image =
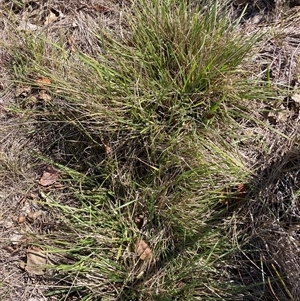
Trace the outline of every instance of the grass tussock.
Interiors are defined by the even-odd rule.
[[[13,70],[16,80],[31,87],[31,94],[20,99],[22,111],[36,118],[36,136],[47,134],[49,138],[41,139],[41,146],[46,156],[51,155],[72,201],[64,202],[51,193],[44,195],[43,205],[52,207],[65,226],[59,231],[43,236],[43,245],[59,259],[55,266],[57,277],[63,276],[59,283],[73,279],[65,291],[65,295],[76,292],[81,299],[84,294],[88,300],[185,300],[242,300],[244,286],[231,283],[229,255],[236,249],[235,241],[230,237],[230,223],[222,214],[222,201],[228,197],[225,192],[235,186],[248,181],[250,173],[239,156],[230,136],[240,119],[246,115],[248,103],[260,90],[259,86],[249,89],[245,74],[240,69],[258,36],[246,38],[229,18],[227,3],[215,2],[209,7],[202,2],[196,4],[183,1],[152,1],[140,0],[128,7],[120,31],[110,31],[100,25],[89,28],[97,42],[90,51],[75,44],[66,48],[66,40],[23,33],[19,48],[11,50]],[[151,253],[148,260],[142,260],[135,247],[138,240],[144,240]],[[32,97],[42,90],[50,97]],[[50,79],[48,84],[38,84],[40,78]],[[261,100],[271,92],[264,90]],[[53,155],[55,149],[60,155]]]

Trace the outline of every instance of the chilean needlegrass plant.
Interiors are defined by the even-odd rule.
[[[74,202],[69,205],[62,204],[52,194],[44,195],[43,205],[51,207],[64,222],[63,234],[55,233],[42,238],[50,253],[63,255],[68,259],[54,267],[57,271],[74,279],[65,290],[65,296],[76,291],[79,297],[84,293],[88,300],[186,300],[232,300],[241,289],[230,284],[230,275],[226,268],[231,264],[226,261],[227,255],[235,249],[219,211],[220,200],[227,198],[226,189],[247,181],[249,173],[236,151],[230,137],[237,124],[235,119],[239,111],[246,108],[246,99],[253,97],[259,87],[253,87],[253,94],[244,92],[246,77],[240,66],[258,37],[245,38],[230,20],[226,3],[216,1],[207,6],[203,2],[188,4],[188,1],[152,1],[140,0],[134,2],[127,12],[121,32],[112,32],[100,27],[90,27],[98,41],[92,54],[88,49],[80,50],[75,43],[71,50],[65,48],[62,39],[52,42],[40,36],[23,34],[22,47],[11,52],[14,61],[13,70],[18,81],[31,85],[35,89],[45,89],[52,99],[37,106],[30,97],[24,99],[21,108],[37,119],[36,136],[44,131],[50,135],[43,150],[47,156],[54,149],[59,149],[63,155],[53,163],[62,173],[62,181],[71,193]],[[149,244],[152,255],[149,261],[141,260],[134,247],[138,238]],[[50,78],[51,84],[42,87],[36,84],[36,78]]]

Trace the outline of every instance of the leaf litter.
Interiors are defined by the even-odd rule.
[[[20,264],[20,267],[25,269],[26,272],[33,275],[44,275],[45,271],[45,266],[47,262],[47,257],[45,252],[41,249],[37,247],[33,246],[27,248],[27,260],[25,264],[23,263]]]
[[[150,248],[146,242],[143,239],[139,238],[136,240],[135,247],[135,251],[140,258],[142,260],[147,262],[151,260],[153,256],[153,254]]]
[[[39,184],[44,187],[46,187],[52,185],[57,181],[58,177],[58,172],[53,167],[48,165],[43,172],[41,179],[39,180]]]

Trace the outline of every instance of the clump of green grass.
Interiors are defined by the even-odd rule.
[[[64,205],[48,194],[46,204],[59,210],[66,226],[63,235],[43,237],[51,252],[64,254],[70,259],[67,264],[58,264],[55,269],[74,277],[73,286],[78,292],[88,290],[87,298],[91,300],[189,300],[230,300],[239,289],[229,285],[230,277],[227,268],[226,256],[235,249],[215,208],[224,195],[226,188],[246,181],[249,173],[235,152],[229,137],[234,125],[234,118],[242,105],[240,94],[245,99],[250,96],[242,90],[244,80],[239,68],[256,39],[245,39],[229,18],[225,3],[216,1],[208,7],[203,2],[190,4],[185,1],[142,1],[135,1],[127,13],[123,32],[111,32],[104,28],[92,29],[98,40],[96,55],[91,55],[88,50],[71,52],[58,42],[53,43],[38,36],[23,35],[24,40],[23,49],[11,54],[15,57],[14,72],[20,81],[35,85],[35,78],[48,77],[52,83],[45,89],[52,99],[38,107],[34,105],[26,110],[37,118],[37,135],[45,127],[53,133],[46,148],[59,148],[63,153],[61,159],[54,162],[65,175],[65,181],[77,205]],[[143,262],[133,246],[138,238],[146,242],[152,253],[151,260]]]

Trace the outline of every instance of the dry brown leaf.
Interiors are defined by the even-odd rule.
[[[105,148],[106,155],[111,156],[112,155],[112,151],[113,151],[111,147],[102,140],[101,140]]]
[[[29,220],[33,221],[35,220],[43,214],[42,210],[40,210],[33,212],[29,212],[27,216]]]
[[[135,252],[137,253],[141,260],[145,261],[149,261],[152,257],[153,255],[151,250],[147,243],[143,240],[138,238],[135,244]]]
[[[14,233],[10,239],[10,243],[13,245],[18,245],[25,241],[27,239],[21,234],[15,233],[15,235]]]
[[[30,32],[35,31],[39,29],[40,29],[40,27],[36,25],[29,22],[27,21],[29,20],[21,20],[18,27],[18,30],[22,31],[26,31]]]
[[[49,102],[52,98],[51,97],[45,90],[41,90],[38,95],[39,99],[45,101],[45,102]]]
[[[70,35],[67,40],[67,42],[68,46],[72,47],[74,43],[74,39],[72,35]]]
[[[42,77],[44,78],[40,78],[35,81],[35,85],[36,84],[39,86],[49,85],[51,84],[51,80],[48,78]]]
[[[100,13],[109,11],[109,7],[102,5],[98,4],[94,4],[96,5],[93,5],[94,9],[98,12],[100,12]]]
[[[76,52],[76,49],[74,45],[74,39],[72,35],[68,37],[67,42],[67,43],[70,48],[72,52]]]
[[[24,214],[20,214],[20,216],[18,218],[18,223],[20,223],[20,224],[25,222],[25,218],[26,219]]]
[[[31,92],[32,88],[29,86],[18,86],[16,89],[16,93],[15,91],[16,97],[27,97]]]
[[[25,269],[29,274],[38,275],[43,275],[44,273],[46,262],[46,255],[40,248],[36,247],[29,247],[27,250],[27,260],[26,264]]]
[[[44,169],[43,174],[40,180],[39,179],[39,184],[45,187],[49,186],[53,184],[57,181],[58,177],[57,171],[51,166],[47,166],[45,170]]]
[[[243,183],[241,183],[238,185],[238,189],[237,200],[238,202],[244,200],[247,194],[247,188],[248,190],[247,184]]]
[[[54,22],[58,17],[55,13],[50,10],[48,15],[45,20],[44,25],[48,25]]]
[[[110,146],[106,145],[105,146],[105,150],[107,155],[110,156],[112,153],[112,148]]]

